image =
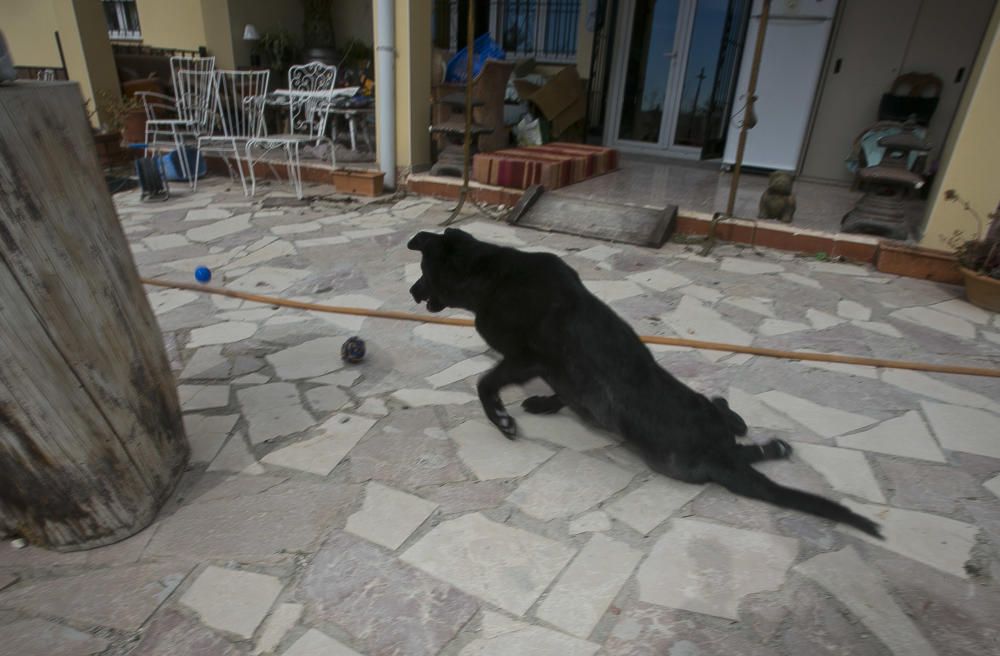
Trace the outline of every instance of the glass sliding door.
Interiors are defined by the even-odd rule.
[[[746,23],[749,0],[621,0],[615,59],[608,103],[608,133],[615,145],[621,149],[696,158],[719,147],[720,136],[725,134],[734,76]]]
[[[657,144],[660,140],[665,109],[672,100],[669,96],[668,89],[676,53],[677,29],[681,0],[634,0],[626,59],[618,139]]]

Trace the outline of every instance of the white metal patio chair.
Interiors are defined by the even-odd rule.
[[[317,112],[325,112],[327,108],[327,102],[331,98],[337,80],[338,68],[332,65],[328,65],[314,61],[309,63],[290,67],[288,73],[288,87],[291,91],[303,94],[302,96],[291,96],[293,101],[302,101],[305,105],[302,113]],[[322,96],[324,92],[331,93],[329,97]]]
[[[177,151],[182,175],[193,185],[196,177],[192,173],[184,151],[184,146],[206,132],[211,133],[213,79],[216,58],[171,57],[171,72],[174,97],[154,92],[140,92],[136,94],[143,102],[147,118],[145,134],[145,153],[148,157],[150,150],[173,147]]]
[[[271,71],[249,71],[217,70],[214,75],[213,86],[215,124],[222,133],[201,135],[197,139],[197,151],[195,163],[195,171],[199,169],[202,153],[211,153],[221,155],[232,175],[232,169],[226,156],[232,154],[245,196],[249,193],[241,160],[248,140],[267,135],[264,117],[265,100]],[[195,176],[195,190],[197,187],[197,176]]]
[[[261,159],[266,158],[269,153],[279,148],[285,149],[287,175],[295,190],[298,198],[302,199],[301,152],[304,145],[320,146],[328,145],[331,166],[335,165],[335,153],[333,140],[326,136],[329,103],[333,96],[337,68],[317,62],[290,67],[287,101],[283,98],[280,104],[288,107],[288,133],[263,136],[248,140],[246,146],[246,157],[251,176],[251,195],[255,195],[256,181],[253,164],[253,148],[263,149]]]

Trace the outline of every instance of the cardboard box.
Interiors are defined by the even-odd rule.
[[[514,80],[515,88],[521,99],[532,103],[538,107],[544,117],[552,123],[552,137],[558,137],[574,125],[585,118],[587,105],[585,83],[579,76],[575,66],[567,66],[541,86],[522,80]]]

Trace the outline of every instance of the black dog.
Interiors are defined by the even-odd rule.
[[[658,365],[631,327],[584,287],[577,273],[553,254],[524,252],[479,241],[461,230],[447,228],[443,234],[420,232],[409,241],[407,248],[422,252],[422,276],[410,289],[414,300],[436,313],[450,306],[474,312],[476,328],[488,345],[504,356],[500,363],[478,381],[478,392],[487,417],[511,440],[518,429],[498,395],[503,387],[541,377],[555,392],[553,396],[527,398],[522,405],[528,413],[556,413],[565,405],[591,423],[618,434],[639,449],[652,470],[689,483],[716,482],[733,492],[850,525],[879,538],[879,525],[824,497],[778,485],[750,466],[755,462],[789,457],[792,448],[780,439],[761,445],[738,444],[735,438],[747,434],[747,425],[722,397],[710,399],[686,386]]]

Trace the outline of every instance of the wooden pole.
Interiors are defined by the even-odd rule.
[[[670,337],[644,335],[639,338],[644,343],[749,354],[784,359],[840,363],[867,366],[1000,378],[1000,369],[983,368],[870,358],[837,354],[792,351]],[[334,306],[297,301],[271,296],[259,295],[205,285],[143,278],[142,282],[146,285],[185,290],[224,296],[262,304],[319,312],[454,326],[475,327],[474,320],[405,312]]]
[[[175,384],[164,349],[162,335],[139,280],[132,257],[96,157],[92,131],[85,118],[78,86],[70,81],[58,83],[13,85],[0,89],[0,257],[0,533],[18,534],[33,544],[63,550],[84,549],[120,541],[148,526],[184,471],[188,453]]]
[[[475,0],[468,0],[467,23],[467,50],[465,92],[465,114],[463,156],[463,181],[458,202],[448,218],[442,225],[451,224],[459,215],[468,195],[471,164],[472,116],[474,55],[475,39]]]
[[[756,89],[763,48],[770,10],[771,0],[763,0],[761,15],[755,47],[747,93],[747,100],[740,132],[727,205],[726,216],[734,216],[735,204],[748,132],[753,126],[749,124],[751,118],[755,116],[754,106],[756,99]]]

